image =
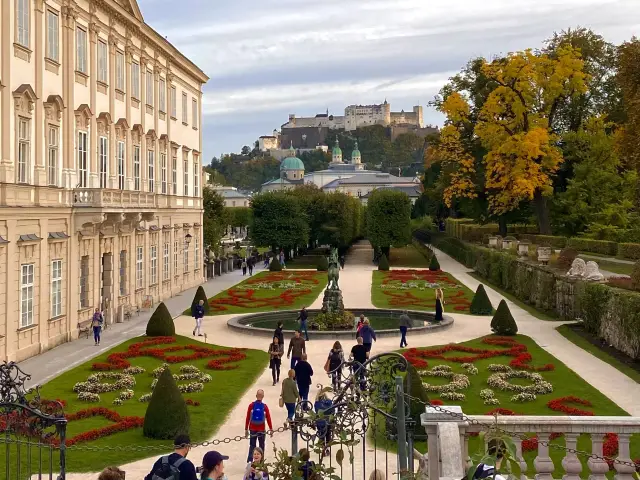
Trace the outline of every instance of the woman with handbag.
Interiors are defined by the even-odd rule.
[[[324,366],[325,371],[330,375],[332,382],[332,386],[335,392],[338,389],[340,376],[340,367],[344,361],[344,353],[341,345],[339,341],[336,341],[330,351]]]
[[[288,372],[288,377],[283,380],[281,394],[279,402],[280,407],[286,406],[287,412],[287,421],[293,421],[296,404],[300,398],[299,392],[297,386],[295,379],[295,370],[291,369]]]
[[[274,336],[273,340],[269,347],[268,352],[270,356],[269,366],[272,372],[273,386],[275,386],[279,381],[280,373],[281,359],[284,353],[284,348],[282,344],[280,344],[278,336]]]

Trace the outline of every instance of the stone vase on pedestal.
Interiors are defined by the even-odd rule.
[[[529,249],[530,243],[527,241],[522,241],[518,243],[518,255],[522,257],[527,257],[529,254]]]
[[[551,247],[545,247],[547,246],[543,247],[538,247],[537,251],[538,255],[538,261],[542,263],[543,265],[547,265],[550,259],[551,259],[552,251]]]

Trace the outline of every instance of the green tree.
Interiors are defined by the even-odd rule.
[[[411,230],[410,226],[411,216],[411,203],[407,195],[403,192],[384,189],[377,189],[370,194],[366,209],[367,221],[367,236],[373,246],[379,248],[388,256],[390,247],[401,247],[407,245],[411,238]]]
[[[171,336],[175,335],[175,325],[173,319],[164,302],[161,302],[153,313],[148,322],[146,329],[146,335],[150,337],[159,336]]]
[[[385,163],[383,161],[383,168],[393,173],[397,173],[397,168],[402,168],[410,166],[419,160],[419,155],[422,151],[425,142],[424,139],[412,132],[400,134],[393,142],[391,148],[391,154]]]
[[[189,433],[190,425],[190,419],[186,404],[169,368],[166,368],[160,376],[154,389],[144,417],[143,432],[144,436],[148,438],[168,440],[173,440],[177,435]]]
[[[307,245],[309,237],[309,227],[307,221],[307,213],[303,210],[300,200],[295,196],[285,191],[275,191],[258,194],[254,196],[251,203],[253,214],[253,222],[251,228],[252,238],[258,246],[268,246],[275,252],[277,247],[290,248]]]
[[[226,207],[225,215],[229,220],[229,225],[235,227],[242,227],[247,226],[251,224],[251,218],[252,212],[250,207]]]
[[[203,227],[204,245],[211,245],[217,252],[219,243],[225,232],[229,224],[228,212],[224,204],[224,198],[218,193],[212,189],[204,187],[203,190],[203,204],[204,208],[203,219]]]
[[[324,152],[318,149],[319,150],[307,151],[300,154],[299,157],[303,162],[305,166],[305,173],[307,173],[326,169],[331,161],[331,152]]]

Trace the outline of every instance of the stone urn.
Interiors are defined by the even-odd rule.
[[[526,241],[522,241],[518,243],[518,255],[522,257],[527,257],[529,253],[529,250],[530,242]]]
[[[516,247],[517,243],[517,240],[513,237],[508,237],[510,236],[506,237],[502,240],[502,245],[503,249],[508,250],[510,250]]]
[[[547,246],[541,246],[537,248],[538,261],[544,265],[547,265],[549,261],[551,258],[552,252],[552,248]]]
[[[496,236],[489,236],[488,241],[488,246],[491,248],[497,249],[498,247],[498,237]]]

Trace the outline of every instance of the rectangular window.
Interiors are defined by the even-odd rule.
[[[199,127],[198,126],[198,103],[197,101],[194,97],[192,100],[192,126],[195,128]]]
[[[195,232],[194,241],[194,269],[197,270],[200,268],[200,241],[199,232]]]
[[[171,105],[171,117],[173,118],[177,118],[177,90],[175,86],[171,86],[171,95],[170,99]]]
[[[154,177],[155,169],[155,159],[153,150],[149,150],[148,153],[148,192],[155,192],[155,175]]]
[[[125,173],[126,169],[125,160],[125,142],[119,141],[117,144],[117,157],[118,179],[118,187],[121,191],[125,189]]]
[[[131,86],[132,97],[140,100],[140,64],[133,62],[131,68],[131,81],[132,85]]]
[[[134,157],[133,162],[134,160],[134,190],[140,191],[141,185],[141,176],[140,153],[140,145],[134,145],[133,155]]]
[[[47,58],[55,61],[59,61],[59,17],[57,13],[51,10],[47,10]]]
[[[120,295],[122,296],[127,294],[127,250],[121,250],[119,257],[119,285]]]
[[[23,118],[19,118],[18,123],[18,183],[28,183],[30,174],[30,120]]]
[[[48,175],[48,185],[57,186],[58,170],[58,157],[59,153],[58,144],[58,140],[59,136],[57,127],[49,127],[48,144],[48,169],[47,167]]]
[[[138,246],[136,250],[136,288],[143,288],[143,279],[144,281],[143,272],[143,246]]]
[[[188,186],[189,176],[189,168],[188,170],[189,163],[187,159],[184,159],[183,164],[183,171],[184,169],[183,176],[184,174],[183,196],[188,196],[188,192],[189,190]]]
[[[159,110],[162,112],[166,112],[166,86],[164,78],[160,78],[159,81]]]
[[[157,283],[157,245],[151,245],[151,253],[150,257],[151,261],[151,277],[150,284],[153,285]]]
[[[78,154],[79,184],[80,187],[88,187],[88,172],[89,174],[88,166],[88,136],[87,132],[82,132],[78,132],[78,144],[77,148]]]
[[[77,55],[76,62],[76,70],[82,73],[88,74],[87,59],[87,34],[86,30],[78,27],[76,30],[76,50]]]
[[[124,92],[125,88],[125,58],[123,53],[117,50],[116,55],[116,84],[115,88],[123,92]]]
[[[179,255],[178,257],[179,247],[179,242],[175,240],[174,245],[174,274],[178,276],[178,261]]]
[[[169,280],[170,276],[170,245],[167,241],[167,243],[164,243],[163,260],[163,281],[165,281]]]
[[[198,197],[199,195],[200,174],[201,174],[199,166],[199,160],[196,158],[194,162],[194,197]]]
[[[98,81],[105,83],[108,83],[108,51],[106,42],[99,41],[97,47],[98,71]]]
[[[89,256],[81,256],[80,271],[80,308],[85,308],[89,307]]]
[[[98,152],[99,170],[100,188],[107,188],[108,168],[108,141],[107,137],[99,137],[99,154]]]
[[[54,318],[62,315],[62,260],[53,260],[51,266],[51,313],[50,317]]]
[[[146,87],[145,96],[146,104],[150,106],[154,106],[154,97],[153,76],[153,72],[147,69],[146,76]]]
[[[28,48],[30,45],[30,0],[17,0],[17,43]]]
[[[177,193],[177,155],[174,153],[172,156],[172,192],[175,196]]]
[[[184,250],[183,267],[184,265],[183,272],[185,274],[189,272],[189,250],[187,245],[185,245]]]
[[[188,111],[188,100],[187,93],[183,91],[182,98],[182,122],[186,124],[187,124],[188,114],[187,109]]]
[[[163,194],[167,194],[167,158],[166,153],[161,153],[160,157],[161,159],[161,193]]]
[[[21,288],[20,292],[21,308],[21,327],[26,327],[34,324],[34,316],[33,308],[34,296],[34,264],[23,264],[21,267]]]

